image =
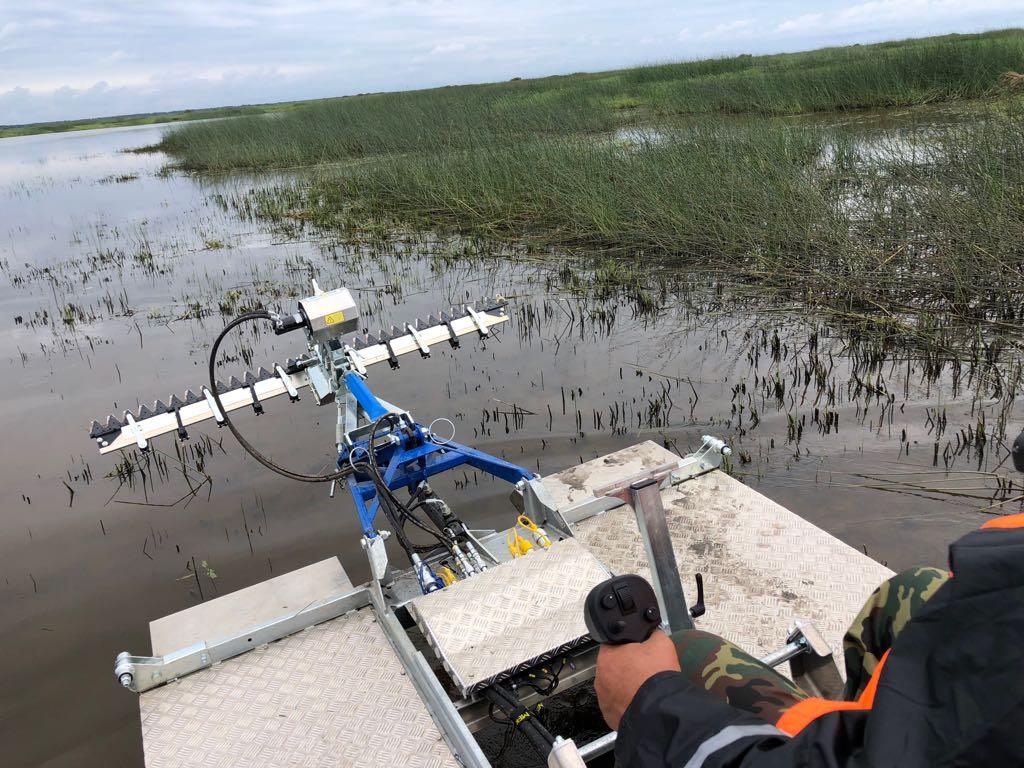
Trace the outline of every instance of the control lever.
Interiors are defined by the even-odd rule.
[[[603,644],[619,644],[645,642],[661,622],[661,615],[654,590],[646,580],[636,574],[626,574],[609,579],[595,586],[586,597],[584,608],[584,618],[590,636],[597,642]]]
[[[584,608],[584,619],[590,635],[597,643],[620,644],[646,641],[661,622],[661,616],[656,595],[651,585],[643,578],[633,573],[611,578],[595,586],[586,597]],[[697,592],[696,602],[689,610],[690,616],[695,619],[706,612],[702,574],[696,573],[695,577]]]
[[[695,578],[697,593],[696,603],[689,608],[690,618],[697,618],[703,615],[706,611],[704,600],[704,593],[703,578],[701,573],[696,573]]]

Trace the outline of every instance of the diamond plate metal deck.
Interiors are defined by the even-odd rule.
[[[688,599],[693,597],[693,573],[704,573],[707,613],[698,622],[698,627],[724,636],[755,655],[762,655],[782,645],[793,618],[809,619],[828,640],[842,666],[841,637],[869,594],[894,572],[722,472],[714,471],[663,491],[662,496],[677,561]],[[650,575],[632,507],[626,505],[575,524],[575,536],[614,572]],[[587,492],[588,488],[606,481],[610,469],[636,474],[638,464],[660,465],[670,453],[650,443],[599,459],[544,480],[566,502]]]
[[[148,768],[265,768],[284,766],[331,768],[346,766],[409,766],[413,768],[454,768],[458,766],[371,611],[367,608],[319,625],[143,694],[140,701],[145,761]]]
[[[570,539],[554,543],[548,550],[535,550],[528,555],[494,567],[483,573],[413,600],[408,606],[428,641],[464,694],[540,662],[585,640],[588,633],[583,618],[583,603],[591,588],[608,577],[608,572],[595,557],[576,541]]]

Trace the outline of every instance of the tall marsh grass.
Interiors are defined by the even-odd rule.
[[[697,269],[799,297],[807,303],[882,321],[900,316],[934,317],[1008,331],[1024,317],[1024,112],[992,112],[968,125],[925,126],[871,139],[822,128],[798,127],[772,120],[721,124],[709,123],[644,142],[596,141],[568,137],[438,153],[409,153],[322,175],[274,196],[264,213],[334,226],[353,221],[375,221],[386,225],[439,228],[625,257],[640,275],[656,264]]]
[[[1005,72],[1024,70],[1024,30],[782,54],[661,65],[607,73],[339,99],[264,118],[246,118],[185,126],[168,134],[162,146],[187,168],[207,170],[309,166],[320,168],[276,193],[261,192],[251,204],[267,215],[334,228],[370,224],[377,233],[399,224],[514,239],[623,257],[633,280],[653,261],[721,274],[764,293],[777,292],[878,327],[936,335],[938,328],[959,322],[961,330],[1012,335],[1024,341],[1024,116],[1019,97],[1007,93]],[[1006,97],[971,104],[969,120],[919,126],[875,136],[779,116],[810,111],[911,105],[992,95]],[[718,113],[747,113],[740,121]],[[682,121],[672,115],[698,113]]]
[[[621,71],[399,93],[365,95],[318,102],[278,114],[187,125],[168,133],[159,148],[173,155],[185,169],[198,170],[287,167],[343,162],[377,155],[499,147],[528,138],[592,135],[625,125],[669,120],[676,116],[718,114],[782,115],[872,107],[894,107],[984,96],[1000,92],[1000,79],[1006,72],[1024,70],[1024,30],[1011,30],[983,35],[952,36],[770,56],[749,56],[642,67]]]

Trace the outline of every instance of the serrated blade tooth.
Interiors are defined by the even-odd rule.
[[[244,375],[242,383],[245,387],[253,386],[257,383],[257,379],[255,375],[251,372],[247,371]]]
[[[256,372],[256,381],[264,381],[276,377],[276,375],[266,368],[261,365]]]
[[[93,420],[91,423],[90,432],[90,438],[96,438],[106,433],[106,432],[97,420]]]
[[[230,387],[228,383],[226,383],[219,379],[215,382],[218,395],[219,394],[223,394],[230,391]]]
[[[236,389],[242,388],[244,385],[242,381],[237,378],[239,377],[232,375],[228,381],[229,391]]]
[[[153,411],[145,404],[141,404],[135,417],[137,421],[142,421],[142,420],[150,418],[155,415]]]
[[[155,401],[154,408],[154,414],[163,414],[168,412],[168,407],[163,401],[159,399]]]
[[[185,404],[188,405],[194,404],[202,401],[203,399],[193,391],[189,388],[185,393]]]
[[[112,414],[107,417],[105,427],[107,431],[114,431],[122,429],[122,422],[115,416]]]

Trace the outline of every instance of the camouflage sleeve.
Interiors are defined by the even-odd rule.
[[[853,701],[858,698],[870,680],[882,657],[892,646],[897,636],[920,608],[950,577],[948,571],[930,567],[918,567],[901,572],[882,584],[874,591],[850,626],[844,638],[844,658],[847,676],[844,699]]]
[[[767,722],[774,724],[787,709],[808,696],[805,692],[781,674],[725,639],[713,634],[699,630],[684,630],[673,635],[682,671],[693,684],[732,706],[754,715]]]

